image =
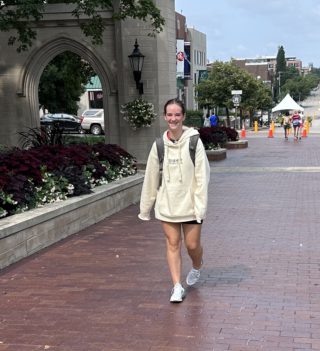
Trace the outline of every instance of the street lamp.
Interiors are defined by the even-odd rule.
[[[138,43],[136,38],[134,46],[134,49],[131,55],[128,56],[130,61],[131,66],[133,73],[134,79],[136,83],[136,87],[139,91],[139,94],[142,95],[143,93],[143,84],[144,83],[140,82],[141,78],[142,69],[144,61],[144,55],[140,52]]]

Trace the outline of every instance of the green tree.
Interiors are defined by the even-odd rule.
[[[296,75],[291,78],[287,79],[285,83],[282,88],[283,95],[286,95],[288,92],[294,100],[299,102],[300,101],[304,100],[306,97],[310,95],[311,90],[318,86],[320,79],[319,75],[312,73],[310,73],[306,75],[307,76]]]
[[[229,62],[227,63],[217,61],[213,64],[207,79],[199,83],[197,87],[198,95],[198,99],[200,106],[219,107],[223,107],[226,109],[227,119],[227,123],[230,127],[230,121],[229,110],[234,107],[231,92],[233,90],[242,90],[242,93],[240,107],[240,111],[245,110],[249,111],[253,114],[256,109],[266,108],[266,109],[271,107],[272,102],[270,89],[246,71]]]
[[[281,71],[281,72],[285,72],[286,70],[286,66],[285,51],[282,45],[278,49],[276,60],[276,71],[277,73]]]
[[[276,80],[274,88],[274,95],[279,101],[280,90],[281,92],[281,87],[285,82],[285,78],[284,74],[286,71],[287,67],[286,66],[285,51],[282,45],[278,49],[276,60],[276,74],[275,76]]]
[[[64,112],[77,115],[78,104],[80,97],[85,91],[85,86],[95,74],[91,66],[77,55],[70,52],[65,52],[55,57],[47,66],[41,77],[39,85],[39,102],[42,107],[51,113]]]
[[[312,66],[311,71],[310,73],[316,76],[320,77],[320,68],[316,68]]]
[[[251,127],[253,123],[253,119],[255,112],[259,110],[263,111],[267,111],[271,108],[273,103],[272,100],[272,93],[270,87],[268,86],[260,80],[256,80],[252,75],[251,78],[251,90],[246,99],[244,99],[242,106],[243,110],[247,111],[249,113],[250,123]]]
[[[129,17],[146,21],[150,20],[152,30],[150,36],[163,30],[164,19],[161,15],[160,11],[155,5],[152,0],[72,0],[61,1],[57,0],[2,0],[0,3],[0,31],[7,32],[14,30],[15,34],[9,33],[8,44],[12,45],[16,44],[18,52],[27,50],[36,38],[36,32],[32,27],[34,22],[39,22],[43,16],[45,8],[45,4],[62,3],[75,5],[72,15],[77,19],[81,29],[86,36],[91,37],[92,43],[96,45],[102,44],[102,36],[105,26],[102,18],[98,11],[103,10],[112,10],[114,19],[119,20],[123,20]],[[87,16],[90,20],[85,22],[81,21],[81,16]]]

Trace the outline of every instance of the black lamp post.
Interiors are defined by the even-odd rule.
[[[139,91],[139,94],[142,95],[143,93],[143,84],[144,83],[140,82],[141,78],[142,69],[145,56],[140,52],[138,43],[136,38],[134,46],[134,49],[131,55],[128,56],[130,60],[131,67],[133,71],[133,73],[134,79],[136,83],[136,87]]]

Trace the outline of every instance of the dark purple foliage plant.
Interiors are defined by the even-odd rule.
[[[25,211],[29,209],[45,205],[45,204],[66,199],[67,197],[90,193],[95,186],[101,185],[136,173],[136,162],[135,158],[117,145],[100,143],[92,145],[80,144],[67,146],[61,145],[40,145],[27,150],[13,149],[0,153],[0,218]]]
[[[238,133],[235,129],[227,127],[221,126],[213,126],[211,127],[202,127],[198,129],[200,136],[200,137],[204,145],[205,149],[210,150],[219,148],[224,147],[225,143],[229,141],[235,141],[239,139],[239,137]]]

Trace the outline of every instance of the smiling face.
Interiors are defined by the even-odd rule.
[[[167,104],[165,113],[164,118],[167,123],[169,131],[175,136],[178,137],[182,134],[183,121],[185,120],[185,115],[182,108],[179,104],[175,103]]]

